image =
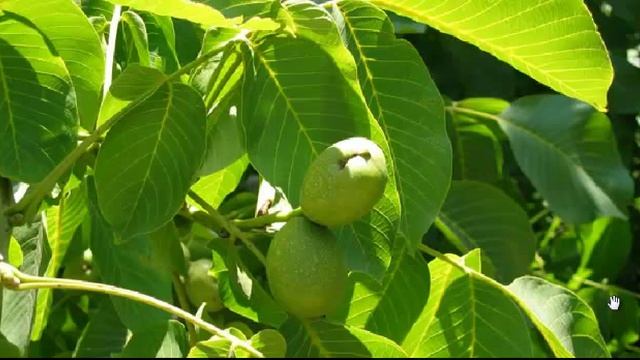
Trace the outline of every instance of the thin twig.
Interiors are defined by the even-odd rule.
[[[266,259],[260,251],[237,226],[227,219],[197,194],[193,191],[189,191],[188,196],[201,206],[208,214],[211,221],[217,226],[227,231],[232,238],[236,238],[243,242],[243,243],[256,257],[263,265],[266,265]]]
[[[278,222],[285,222],[289,220],[294,217],[302,215],[302,208],[297,208],[290,211],[282,212],[260,216],[250,219],[234,220],[230,221],[236,226],[241,229],[246,229],[261,228],[270,224]]]
[[[21,272],[7,263],[0,262],[0,283],[9,289],[21,291],[41,289],[58,289],[84,291],[100,293],[124,298],[144,304],[161,310],[183,319],[188,322],[210,333],[221,337],[231,342],[232,345],[240,347],[246,350],[255,357],[264,357],[263,354],[252,347],[249,342],[239,339],[227,331],[219,328],[173,305],[139,292],[110,285],[85,281],[68,279],[52,278],[28,275]]]

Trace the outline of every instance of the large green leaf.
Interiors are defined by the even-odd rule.
[[[613,70],[606,50],[586,6],[581,0],[534,0],[524,1],[502,0],[434,0],[427,3],[422,0],[371,0],[376,5],[427,24],[443,32],[451,34],[488,52],[542,83],[560,92],[587,102],[602,110],[606,108],[607,102],[606,95],[613,78]]]
[[[476,248],[482,249],[483,255],[483,260],[487,261],[495,271],[496,278],[506,283],[510,282],[515,278],[528,272],[529,266],[533,259],[536,247],[535,238],[530,226],[526,212],[514,201],[498,189],[484,183],[472,181],[454,181],[439,216],[441,227],[458,248],[464,253]]]
[[[98,207],[98,201],[93,178],[89,178],[87,187],[91,220],[90,245],[93,255],[93,260],[101,276],[102,282],[113,285],[137,291],[154,297],[161,300],[171,302],[172,298],[172,286],[171,269],[166,265],[171,261],[160,256],[162,252],[157,245],[161,243],[153,241],[149,235],[134,238],[124,243],[118,240],[119,236],[115,234],[102,216]],[[169,319],[168,314],[144,304],[117,297],[111,297],[114,307],[123,324],[132,331],[143,330],[152,326],[162,327]]]
[[[207,340],[198,343],[189,351],[188,358],[251,358],[255,356],[245,350],[236,346],[234,348],[230,341],[221,337],[216,335]],[[283,358],[286,353],[286,341],[278,331],[271,329],[265,329],[255,334],[247,341],[248,345],[252,347],[259,352],[266,358]],[[243,340],[246,340],[246,335],[236,328],[231,328],[227,330],[233,335]]]
[[[102,94],[102,87],[105,59],[100,40],[91,24],[78,6],[71,1],[65,0],[43,0],[35,2],[16,0],[7,0],[0,5],[0,9],[15,13],[29,20],[50,42],[56,52],[64,61],[74,86],[78,112],[81,125],[85,128],[91,130],[96,122]]]
[[[413,357],[535,357],[540,355],[533,340],[537,334],[516,302],[510,297],[505,295],[502,287],[489,282],[447,262],[440,260],[434,260],[429,265],[431,276],[431,290],[427,304],[420,318],[415,324],[403,343],[403,348]],[[461,263],[475,271],[479,271],[481,261],[478,249],[462,258],[450,257],[454,261]]]
[[[100,303],[97,309],[89,314],[89,320],[76,345],[73,355],[76,358],[96,358],[100,357],[105,358],[121,351],[127,340],[127,329],[120,320],[109,299],[104,299]]]
[[[76,230],[84,220],[87,213],[86,192],[85,186],[80,186],[68,191],[63,191],[60,195],[60,199],[57,205],[49,207],[45,213],[45,225],[49,246],[51,250],[51,258],[48,264],[44,275],[50,277],[55,277],[59,271],[70,244],[73,236]],[[38,291],[37,300],[37,305],[33,329],[31,334],[33,340],[39,340],[48,321],[50,308],[52,300],[52,289],[42,289]]]
[[[172,218],[179,209],[198,168],[204,152],[205,137],[205,115],[204,106],[200,97],[193,89],[185,85],[165,82],[153,95],[138,104],[130,111],[110,130],[101,147],[96,161],[95,180],[100,208],[105,218],[125,239],[157,229]]]
[[[329,55],[317,43],[301,38],[270,37],[252,47],[255,74],[245,70],[242,99],[239,115],[243,128],[246,146],[250,160],[259,172],[271,183],[282,188],[292,205],[297,206],[299,202],[299,193],[303,177],[308,167],[317,154],[335,142],[356,135],[367,136],[369,131],[367,111]]]
[[[535,317],[539,328],[551,348],[557,356],[573,356],[583,358],[610,357],[609,353],[600,333],[598,323],[592,310],[584,301],[568,290],[560,286],[551,284],[542,279],[529,276],[525,276],[517,279],[508,286],[509,291],[513,292],[520,300],[530,316]]]
[[[368,105],[381,126],[388,141],[401,204],[401,230],[414,248],[419,243],[422,236],[429,228],[446,196],[451,174],[451,149],[446,132],[443,103],[439,93],[417,51],[408,42],[395,39],[392,23],[381,10],[363,1],[344,1],[338,3],[333,10],[349,48],[355,59],[358,67],[358,78]]]
[[[209,6],[188,0],[165,0],[161,1],[151,0],[108,0],[114,4],[128,6],[134,9],[145,11],[162,16],[168,16],[187,20],[209,27],[233,27],[239,21],[226,19],[220,12]]]
[[[299,320],[292,318],[280,328],[283,334],[289,341],[287,345],[287,357],[300,358],[329,357],[352,358],[398,358],[407,356],[405,352],[394,342],[384,337],[355,327],[335,324],[321,320]]]
[[[21,17],[5,12],[0,14],[0,175],[17,180],[31,183],[40,181],[75,145],[75,137],[77,126],[76,110],[73,99],[74,93],[71,79],[63,61],[50,46],[50,40],[43,37],[40,31]]]
[[[145,13],[141,13],[141,16],[144,21],[146,30],[148,37],[148,45],[151,67],[158,69],[165,73],[169,74],[178,70],[180,66],[175,46],[176,42],[174,26],[171,17]]]
[[[414,257],[404,254],[395,256],[382,284],[365,274],[353,273],[350,276],[354,283],[353,289],[346,309],[339,310],[337,315],[331,316],[349,325],[361,328],[386,337],[397,342],[401,342],[417,319],[426,304],[429,295],[430,279],[427,263],[419,256]]]
[[[550,209],[556,212],[567,221],[576,223],[589,222],[599,216],[625,217],[626,207],[631,202],[633,194],[633,180],[621,160],[616,145],[616,141],[607,116],[594,110],[586,104],[558,95],[552,96],[539,95],[525,97],[516,101],[498,117],[500,125],[509,138],[515,157],[522,170],[549,204]]]
[[[212,272],[218,280],[218,286],[221,298],[226,308],[238,314],[254,321],[276,327],[280,326],[287,318],[287,314],[281,306],[270,296],[242,262],[237,251],[233,245],[225,241],[225,243],[214,243],[213,266]]]
[[[36,306],[36,290],[22,291],[13,291],[2,288],[1,306],[0,323],[0,349],[5,348],[9,345],[19,352],[21,356],[26,356],[30,342]],[[39,218],[36,222],[13,229],[14,236],[19,244],[24,255],[24,259],[19,269],[22,273],[39,276],[43,275],[50,256],[50,251],[47,245],[47,235],[42,222]]]
[[[268,16],[279,8],[279,0],[256,0],[248,1],[226,0],[195,0],[198,2],[206,4],[218,10],[226,16],[231,18],[238,17],[250,18],[256,16]]]

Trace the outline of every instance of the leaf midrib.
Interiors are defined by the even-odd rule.
[[[170,82],[167,83],[168,93],[167,106],[165,107],[165,111],[161,121],[160,127],[152,152],[149,154],[150,158],[145,174],[143,178],[137,194],[133,203],[133,209],[137,209],[139,204],[141,195],[146,187],[147,183],[150,179],[150,174],[153,162],[157,152],[163,133],[165,130],[169,115],[170,110],[173,104],[173,86]],[[135,212],[131,210],[129,218],[126,223],[123,227],[123,229],[128,229],[134,217],[132,216]]]

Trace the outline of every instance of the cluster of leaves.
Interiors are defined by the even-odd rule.
[[[28,288],[2,289],[0,301],[0,356],[151,357],[287,356],[426,357],[434,356],[591,357],[638,354],[639,327],[638,290],[639,267],[630,256],[640,245],[632,238],[634,179],[627,168],[638,165],[637,127],[639,71],[631,50],[638,42],[640,9],[635,3],[573,0],[481,1],[361,0],[322,1],[296,0],[81,0],[0,0],[0,256],[23,273],[37,276]],[[299,203],[300,186],[309,164],[327,146],[354,135],[370,138],[386,153],[390,176],[384,196],[365,218],[335,231],[351,271],[349,291],[339,310],[321,319],[299,319],[287,314],[269,293],[261,260],[278,225]],[[228,332],[212,334],[146,304],[115,296],[85,292],[53,291],[54,278],[94,281],[136,291],[181,308]],[[224,310],[210,313],[187,299],[183,289],[189,261],[210,258]],[[610,294],[622,297],[621,311],[613,313],[605,307]]]

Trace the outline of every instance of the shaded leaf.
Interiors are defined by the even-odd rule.
[[[212,274],[218,279],[218,287],[224,306],[233,312],[254,321],[276,327],[280,326],[286,319],[288,315],[273,299],[265,290],[255,277],[249,272],[242,262],[235,247],[223,240],[218,242],[214,241],[212,245],[214,249]]]
[[[127,338],[127,328],[122,324],[109,299],[104,299],[100,304],[97,310],[90,314],[89,321],[78,341],[73,356],[76,358],[86,358],[109,357],[113,354],[119,353],[125,345]]]
[[[97,197],[93,178],[89,178],[87,186],[91,218],[91,227],[90,248],[93,254],[93,260],[101,275],[102,282],[147,294],[161,300],[171,302],[172,296],[172,281],[170,273],[162,259],[157,256],[160,252],[157,246],[157,242],[150,241],[148,236],[137,237],[126,242],[118,241],[119,238],[108,225],[98,209]],[[147,305],[116,297],[111,297],[115,309],[123,324],[134,332],[139,329],[144,329],[151,326],[163,326],[169,318],[168,314]]]
[[[55,50],[49,47],[49,39],[43,38],[38,29],[21,17],[5,12],[0,14],[0,175],[17,180],[32,183],[40,181],[75,146],[77,123],[77,114],[73,99],[74,94],[71,78],[62,59],[55,55]]]
[[[391,340],[364,330],[353,327],[335,324],[321,320],[299,320],[291,317],[282,327],[281,331],[289,341],[287,345],[287,357],[300,358],[329,357],[358,358],[398,358],[407,356],[405,352]]]
[[[100,40],[90,22],[78,6],[71,1],[65,0],[42,0],[35,2],[28,2],[17,0],[8,0],[1,3],[0,8],[20,15],[28,19],[47,39],[64,62],[72,80],[80,123],[85,129],[92,130],[95,124],[100,106],[105,61],[105,57]]]
[[[76,230],[81,224],[87,214],[86,189],[82,186],[68,191],[64,191],[60,196],[59,204],[48,208],[45,213],[45,227],[47,234],[48,243],[51,250],[51,258],[47,266],[44,276],[52,277],[56,277],[69,247],[73,236]],[[37,297],[37,304],[34,324],[31,337],[34,341],[40,339],[42,332],[47,324],[52,298],[52,289],[39,289]]]
[[[582,241],[582,250],[580,267],[590,271],[590,278],[599,281],[604,279],[615,280],[627,262],[631,253],[633,240],[630,225],[627,221],[614,218],[600,218],[592,223],[582,225],[578,229],[579,235]]]
[[[482,248],[483,260],[489,262],[496,273],[496,278],[505,283],[511,282],[514,278],[526,274],[533,259],[536,248],[536,240],[530,226],[527,214],[518,204],[500,190],[484,183],[472,181],[454,181],[439,216],[441,227],[451,242],[463,252],[467,252],[475,248]]]
[[[332,319],[336,317],[348,325],[362,328],[400,343],[404,338],[426,305],[430,289],[430,277],[426,262],[419,256],[414,257],[404,254],[394,255],[394,260],[381,284],[365,274],[352,273],[350,277],[354,283],[352,292],[347,309],[342,309],[337,316],[333,315]]]
[[[2,302],[0,318],[0,347],[9,348],[20,353],[20,356],[26,356],[31,336],[31,331],[35,315],[37,290],[23,291],[11,291],[2,287]],[[24,255],[23,262],[19,269],[21,272],[32,275],[41,276],[44,272],[50,257],[50,250],[47,245],[47,235],[40,218],[32,224],[19,227],[13,229],[14,236],[19,244]]]
[[[597,112],[587,105],[560,95],[537,95],[522,98],[514,102],[499,117],[500,126],[508,136],[516,159],[522,170],[549,204],[549,208],[569,222],[577,223],[588,222],[600,216],[625,217],[626,206],[631,203],[634,185],[631,176],[622,163],[616,145],[610,122],[606,115]]]

